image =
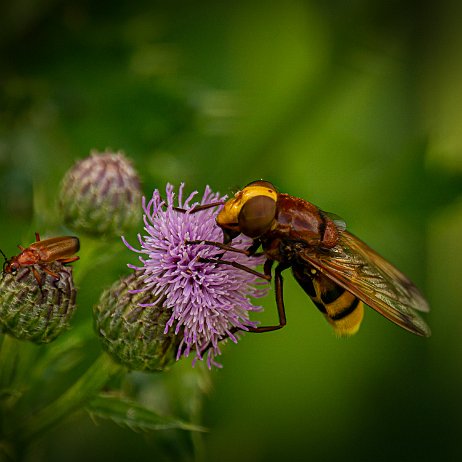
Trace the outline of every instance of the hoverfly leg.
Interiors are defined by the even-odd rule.
[[[258,333],[268,332],[280,329],[286,325],[286,319],[284,303],[283,294],[283,282],[282,271],[288,268],[290,266],[285,264],[280,263],[275,270],[275,289],[276,301],[278,313],[279,321],[279,325],[267,326],[260,326],[252,328],[249,328],[249,332]],[[265,263],[265,270],[268,268],[270,271],[273,261],[268,259]]]
[[[37,241],[38,243],[41,239],[40,238],[40,234],[37,232],[35,232],[36,243]]]
[[[235,248],[235,247],[225,244],[219,242],[203,240],[195,240],[191,241],[185,241],[185,244],[189,245],[200,244],[204,244],[216,247],[226,251],[234,252],[243,254],[248,256],[249,255],[248,250]]]
[[[260,256],[264,253],[256,253],[261,244],[261,242],[256,238],[251,245],[246,249],[241,249],[228,244],[214,241],[202,240],[194,240],[190,241],[186,240],[184,244],[191,245],[200,244],[204,244],[216,247],[226,251],[234,252],[243,254],[247,256]]]
[[[198,205],[193,208],[188,210],[178,207],[172,207],[172,209],[176,211],[181,213],[185,213],[189,211],[189,213],[194,213],[211,208],[219,206],[224,204],[224,202],[215,202],[213,203],[206,204],[200,205]]]
[[[199,262],[221,264],[236,267],[234,268],[240,269],[261,278],[266,280],[270,280],[272,277],[254,270],[253,269],[246,266],[233,261],[229,261],[220,259],[216,259],[212,258],[210,259],[201,257],[197,257]]]
[[[257,257],[262,255],[264,254],[263,252],[257,253],[258,248],[261,246],[261,241],[258,239],[254,239],[252,243],[248,248],[247,251],[247,255],[249,256],[253,256]]]
[[[267,259],[264,264],[264,274],[268,276],[271,280],[272,276],[272,268],[274,261],[275,260]]]
[[[259,241],[255,240],[252,244],[248,249],[242,249],[234,247],[228,244],[214,241],[200,240],[194,240],[192,241],[185,241],[186,245],[204,244],[216,247],[225,251],[233,252],[243,254],[247,256],[260,256],[254,252],[258,249],[260,245]],[[215,259],[220,260],[224,256],[224,252],[214,256]]]

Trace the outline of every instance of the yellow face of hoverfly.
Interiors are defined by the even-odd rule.
[[[270,183],[262,180],[250,183],[225,203],[224,207],[218,215],[216,220],[218,225],[225,231],[231,231],[232,234],[236,235],[240,233],[252,238],[258,237],[270,228],[276,214],[276,206],[278,194],[277,189]]]

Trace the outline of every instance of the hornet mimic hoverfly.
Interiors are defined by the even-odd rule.
[[[430,329],[415,311],[427,312],[430,308],[421,293],[407,277],[358,238],[346,230],[345,223],[335,215],[324,212],[314,205],[300,198],[281,193],[269,182],[261,180],[250,183],[226,202],[217,217],[217,224],[223,229],[224,243],[205,242],[225,250],[240,252],[251,256],[255,255],[260,246],[267,259],[264,265],[264,278],[271,280],[272,264],[278,262],[274,272],[276,300],[279,318],[279,325],[250,328],[251,332],[265,332],[279,329],[286,324],[284,304],[282,271],[290,267],[296,280],[339,335],[352,335],[358,331],[363,317],[363,303],[368,305],[400,327],[420,336],[430,336]],[[253,243],[247,251],[233,248],[229,243],[241,233],[253,239]],[[206,261],[236,266],[231,262],[225,261],[218,257]],[[249,268],[242,267],[246,271],[256,273]],[[198,241],[189,241],[192,245]]]

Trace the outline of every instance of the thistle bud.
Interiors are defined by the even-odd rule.
[[[4,274],[0,281],[0,326],[3,331],[21,340],[28,340],[38,344],[51,342],[61,333],[68,328],[70,320],[75,309],[76,290],[74,286],[71,267],[66,267],[57,261],[48,266],[52,272],[58,275],[59,280],[35,267],[42,278],[40,287],[35,277],[31,267],[23,267],[15,274]]]
[[[137,173],[128,159],[120,152],[116,153],[108,152],[99,153],[95,151],[88,157],[77,162],[66,174],[62,182],[60,196],[60,205],[64,220],[71,229],[93,235],[110,235],[119,236],[139,221],[141,215],[139,208],[141,197],[140,181]]]
[[[133,274],[119,280],[103,293],[98,304],[94,309],[95,326],[102,339],[103,346],[108,353],[118,362],[133,370],[152,371],[162,370],[175,360],[178,347],[182,335],[164,334],[165,326],[171,315],[171,311],[164,308],[160,299],[156,304],[151,292],[140,290],[142,284],[138,274]]]

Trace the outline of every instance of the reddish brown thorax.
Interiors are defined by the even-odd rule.
[[[308,246],[320,246],[326,248],[332,248],[337,244],[338,238],[338,231],[334,222],[317,207],[309,202],[299,198],[285,194],[279,193],[277,203],[277,213],[270,231],[264,234],[263,240],[285,239],[302,242]]]

